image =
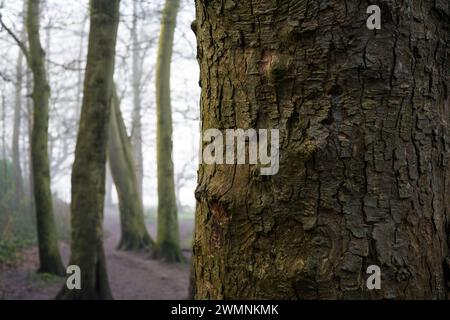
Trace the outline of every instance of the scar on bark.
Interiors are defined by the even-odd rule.
[[[212,227],[211,225],[212,231],[211,240],[214,246],[220,246],[221,238],[222,230],[221,232],[222,227],[224,224],[228,224],[228,216],[225,210],[221,204],[216,200],[211,203],[210,207],[210,211],[212,214],[211,219],[212,217]]]
[[[263,54],[260,63],[260,73],[264,75],[269,83],[274,83],[278,80],[282,78],[289,73],[288,72],[292,64],[292,60],[289,55],[285,54],[280,54],[273,50],[266,50]]]

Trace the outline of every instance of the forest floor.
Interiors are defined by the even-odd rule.
[[[118,222],[117,214],[107,213],[104,225],[105,233],[105,250],[109,280],[114,299],[140,300],[187,299],[188,295],[190,264],[170,265],[160,261],[150,259],[148,253],[137,253],[120,251],[116,249],[120,236],[120,228]],[[17,300],[48,300],[53,299],[64,284],[65,278],[36,273],[39,264],[37,246],[23,250],[18,262],[11,266],[0,266],[0,299]],[[181,239],[186,238],[192,231],[193,225],[189,222],[180,224]],[[62,242],[60,246],[63,259],[67,265],[70,255],[70,247]],[[155,236],[155,225],[149,225],[149,231]],[[191,254],[185,249],[184,253],[189,260]]]

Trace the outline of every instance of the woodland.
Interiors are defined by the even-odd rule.
[[[310,1],[304,0],[95,0],[72,2],[56,0],[0,0],[0,299],[42,299],[85,300],[116,299],[281,300],[304,299],[449,299],[450,293],[450,6],[449,0]],[[370,285],[368,270],[374,270],[375,284]]]

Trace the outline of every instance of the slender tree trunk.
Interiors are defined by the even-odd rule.
[[[23,108],[22,93],[24,78],[24,69],[23,71],[24,56],[22,51],[19,47],[16,68],[15,98],[13,128],[12,147],[13,172],[15,188],[14,203],[15,210],[20,211],[24,210],[24,195],[25,195],[23,178],[21,160],[20,140],[21,132],[22,106]],[[24,17],[22,30],[20,36],[22,42],[26,41],[26,20]],[[23,0],[23,15],[26,16],[27,2]]]
[[[50,174],[48,154],[48,127],[50,87],[47,81],[45,63],[45,55],[41,46],[39,29],[40,25],[40,0],[28,0],[26,24],[29,44],[29,61],[33,76],[33,90],[32,94],[33,106],[33,122],[31,146],[31,151],[33,172],[34,194],[36,211],[38,235],[40,263],[39,272],[51,273],[64,276],[65,272],[59,252],[57,232],[53,212],[52,197],[50,185]]]
[[[10,162],[7,157],[6,146],[6,109],[5,96],[4,92],[1,92],[0,101],[0,147],[1,151],[0,160],[0,239],[7,241],[11,238],[12,230],[12,223],[13,219],[11,209],[11,197],[13,194],[13,177],[11,174],[11,169]]]
[[[280,129],[280,167],[277,176],[261,176],[257,165],[201,165],[199,171],[194,249],[195,290],[197,299],[245,299],[252,298],[287,299],[346,299],[350,298],[389,299],[449,298],[449,233],[450,149],[449,128],[450,100],[448,90],[450,29],[449,9],[444,2],[413,0],[398,5],[396,1],[383,1],[381,30],[367,30],[366,23],[368,2],[308,1],[284,2],[267,0],[247,1],[216,1],[196,0],[197,20],[193,26],[197,33],[202,92],[201,103],[202,129]],[[374,264],[381,268],[381,289],[369,291],[366,286],[367,267]]]
[[[157,115],[157,165],[158,195],[158,228],[157,243],[155,253],[155,257],[171,262],[178,262],[184,260],[179,245],[179,234],[174,182],[174,172],[172,156],[172,123],[170,79],[171,71],[171,61],[173,49],[173,42],[176,23],[176,19],[179,7],[179,0],[166,0],[166,4],[163,12],[157,64],[156,85]]]
[[[20,152],[20,133],[22,113],[22,97],[23,75],[23,53],[19,49],[16,70],[15,99],[14,112],[13,129],[12,146],[12,153],[14,176],[15,193],[14,198],[14,205],[16,210],[21,210],[21,203],[24,197],[24,190],[22,172]],[[23,40],[24,36],[21,37]]]
[[[112,195],[113,193],[113,180],[111,174],[110,165],[108,165],[109,161],[108,159],[106,168],[105,195],[105,207],[108,208],[112,207],[113,205]]]
[[[51,29],[49,25],[44,27],[45,33],[45,42],[44,53],[46,67],[50,65],[51,49]],[[49,143],[48,144],[48,154],[50,166],[50,172],[54,172],[52,169],[52,159],[54,159],[55,144],[56,140],[50,131],[48,134]],[[45,69],[47,82],[50,87],[51,81],[49,69],[48,67]],[[49,108],[53,107],[52,106],[51,97],[49,94]],[[47,10],[48,2],[44,1],[45,6],[44,7],[45,9],[41,11]],[[51,112],[51,110],[48,111]]]
[[[141,84],[142,74],[140,50],[138,32],[138,10],[137,6],[138,2],[137,0],[133,0],[133,18],[131,34],[132,36],[132,80],[133,102],[132,125],[132,132],[131,136],[137,177],[138,181],[139,194],[143,199],[143,185],[144,169],[143,164],[142,141],[141,105]]]
[[[119,100],[115,91],[113,91],[112,110],[109,128],[108,157],[112,175],[118,193],[121,225],[121,237],[118,249],[128,250],[151,249],[154,245],[146,228],[144,218],[144,212],[142,204],[142,200],[139,192],[135,166],[133,156],[131,143],[128,137],[125,125],[120,111]]]
[[[111,299],[112,297],[108,281],[103,243],[102,225],[105,194],[105,170],[108,129],[110,115],[117,33],[119,18],[119,0],[90,0],[90,28],[88,53],[84,87],[84,94],[74,163],[72,173],[72,200],[71,204],[72,220],[72,235],[70,264],[79,266],[82,271],[81,281],[82,285],[82,290],[68,290],[65,286],[57,297],[61,299]]]
[[[2,154],[0,158],[1,159],[3,160],[3,166],[4,166],[3,170],[5,185],[9,184],[7,183],[10,179],[8,175],[8,165],[6,147],[6,123],[5,125],[6,119],[6,104],[5,100],[6,100],[4,92],[1,93],[0,102],[0,116],[1,120],[0,123],[2,124],[1,129],[1,146]],[[5,187],[5,191],[9,188]]]
[[[28,141],[29,145],[31,145],[33,128],[33,114],[32,97],[31,99],[32,93],[32,80],[31,73],[27,69],[26,76],[26,104],[25,102],[26,110],[26,123],[27,127]],[[34,179],[31,149],[29,147],[27,157],[28,155],[28,171],[27,169],[28,176],[28,190],[27,190],[29,197],[29,214],[35,217],[35,213],[36,207],[35,208],[34,187]]]
[[[84,71],[82,67],[83,66],[82,62],[84,50],[84,45],[86,36],[85,31],[85,26],[88,19],[88,16],[86,15],[83,20],[82,25],[81,23],[80,38],[78,55],[77,68],[78,66],[77,78],[77,82],[76,105],[76,109],[77,111],[76,113],[77,117],[80,113],[83,87],[83,75]]]

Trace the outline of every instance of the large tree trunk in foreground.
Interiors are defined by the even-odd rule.
[[[251,128],[280,130],[280,170],[276,176],[262,176],[256,165],[201,165],[196,196],[198,200],[194,246],[195,289],[197,299],[264,298],[284,299],[309,298],[353,298],[385,299],[447,298],[449,290],[448,239],[449,234],[450,150],[449,127],[450,103],[448,91],[450,26],[449,9],[443,2],[412,0],[396,6],[396,1],[382,1],[382,30],[373,31],[366,28],[366,1],[355,5],[338,1],[228,1],[224,2],[197,0],[197,21],[193,26],[197,31],[202,90],[201,107],[203,129]],[[381,290],[369,291],[366,286],[368,265],[380,265],[382,275]]]
[[[174,172],[172,156],[172,120],[170,87],[171,61],[173,49],[173,42],[176,23],[176,19],[179,7],[179,0],[166,0],[165,8],[163,12],[157,64],[156,85],[157,113],[157,165],[158,195],[158,229],[157,242],[155,252],[155,257],[171,262],[179,262],[184,260],[180,249],[177,211],[174,182]]]
[[[118,248],[125,250],[151,249],[154,245],[145,226],[144,213],[141,196],[139,192],[138,183],[131,145],[121,113],[119,104],[119,100],[114,90],[112,101],[112,109],[109,127],[108,156],[112,176],[118,193],[121,225],[121,239]]]
[[[31,149],[33,180],[33,185],[37,222],[40,264],[39,272],[51,273],[64,276],[65,272],[59,252],[57,231],[54,219],[51,189],[50,186],[50,174],[48,154],[48,129],[49,107],[50,88],[46,77],[45,56],[41,46],[39,30],[40,22],[40,0],[28,0],[26,24],[29,44],[29,61],[33,76],[33,90],[32,94],[33,106],[33,123],[32,132]]]
[[[89,44],[84,87],[84,93],[80,124],[72,174],[72,201],[71,205],[72,219],[72,235],[70,264],[80,266],[82,290],[69,290],[64,287],[59,295],[60,299],[108,299],[112,298],[107,275],[105,256],[103,246],[103,234],[102,229],[105,189],[105,174],[106,152],[113,84],[116,39],[119,19],[119,0],[90,0],[90,17],[91,21],[89,39]]]

